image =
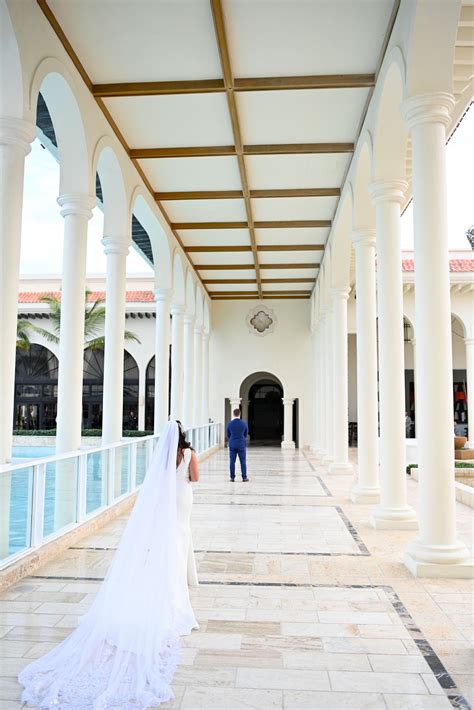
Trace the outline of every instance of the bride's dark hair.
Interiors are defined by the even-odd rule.
[[[186,433],[184,430],[182,423],[178,419],[177,422],[179,434],[178,443],[178,450],[190,449],[193,450],[191,444],[186,438]]]

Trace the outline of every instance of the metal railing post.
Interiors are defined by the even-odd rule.
[[[33,473],[32,510],[30,537],[30,543],[32,547],[37,547],[43,541],[44,519],[45,493],[46,464],[40,464],[33,467]]]
[[[79,455],[77,463],[77,485],[76,508],[76,522],[80,523],[83,522],[86,516],[87,479],[87,463],[88,455],[87,453]]]

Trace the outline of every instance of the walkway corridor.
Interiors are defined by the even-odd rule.
[[[228,482],[227,451],[221,450],[201,465],[201,482],[195,487],[194,536],[201,586],[191,594],[201,630],[183,640],[183,659],[175,677],[176,701],[161,707],[188,710],[354,709],[468,708],[472,692],[474,667],[470,650],[472,585],[469,581],[413,579],[399,558],[413,532],[375,532],[367,523],[369,508],[347,501],[351,476],[329,476],[325,468],[299,451],[282,454],[279,449],[263,448],[248,451],[250,484]],[[44,653],[66,636],[89,605],[111,559],[125,521],[120,518],[19,582],[0,598],[0,709],[11,710],[22,707],[16,675],[27,661]],[[468,543],[470,510],[458,504],[459,535]],[[417,483],[409,481],[409,501],[416,506]]]

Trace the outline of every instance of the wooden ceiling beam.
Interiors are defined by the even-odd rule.
[[[335,75],[308,75],[284,77],[280,76],[272,77],[239,78],[233,79],[233,90],[237,92],[328,89],[373,87],[375,83],[375,74],[337,74]],[[117,97],[169,95],[178,94],[223,93],[226,89],[223,79],[208,79],[202,80],[132,82],[103,83],[91,85],[92,92],[95,97],[106,98]]]
[[[193,246],[185,246],[184,249],[186,253],[206,253],[245,252],[252,251],[251,245],[197,245]],[[324,251],[324,245],[318,244],[287,244],[283,245],[257,245],[257,251],[265,252],[290,251]]]
[[[272,278],[270,279],[262,279],[262,284],[271,283],[314,283],[315,280],[312,278]]]
[[[258,298],[263,299],[270,299],[274,300],[278,299],[295,300],[301,300],[308,299],[312,296],[310,291],[308,296],[306,293],[299,295],[281,295],[277,293],[273,294],[268,294],[264,293]],[[257,296],[253,295],[223,296],[213,296],[211,291],[210,296],[211,300],[220,300],[224,301],[241,300],[256,300]]]
[[[234,82],[227,39],[223,10],[221,0],[210,0],[216,38],[220,59],[227,100],[239,170],[245,207],[257,281],[258,293],[260,297],[262,293],[256,237],[254,229],[252,208],[248,180],[243,152],[243,143],[235,95],[233,90]]]
[[[250,279],[207,279],[203,280],[203,283],[210,285],[239,284],[256,284],[256,279],[248,278]],[[262,284],[264,281],[262,278]]]
[[[198,264],[194,264],[194,268],[198,271],[225,270],[254,270],[254,264],[210,264],[206,265]],[[298,269],[308,269],[312,270],[320,268],[320,263],[272,263],[270,264],[266,263],[264,264],[260,264],[260,269],[283,269],[287,270]]]
[[[214,191],[191,191],[157,192],[154,193],[155,200],[161,201],[184,200],[243,199],[243,190],[216,190]],[[340,188],[299,188],[295,189],[250,190],[251,199],[268,198],[321,197],[333,196],[340,197]]]
[[[313,143],[241,145],[234,145],[213,146],[164,147],[160,148],[134,148],[129,150],[129,156],[133,159],[153,159],[233,156],[272,155],[313,154],[329,154],[350,153],[354,152],[354,143]],[[236,119],[236,112],[235,97],[232,93],[228,103],[233,107],[229,110],[234,113],[233,123]]]
[[[253,228],[258,229],[298,228],[326,228],[331,226],[331,220],[277,220],[275,221],[258,221],[253,223]],[[230,221],[226,222],[187,222],[173,223],[171,227],[175,230],[195,230],[199,229],[203,230],[230,229],[250,229],[249,223],[242,221]]]
[[[320,269],[320,263],[266,263],[261,265],[261,269],[283,269],[287,270],[300,269]]]

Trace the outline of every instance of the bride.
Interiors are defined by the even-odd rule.
[[[190,483],[199,479],[197,457],[186,440],[181,423],[172,420],[165,427],[154,453],[147,474],[109,570],[90,609],[70,636],[49,653],[28,665],[18,676],[24,688],[22,700],[42,710],[142,710],[173,699],[171,683],[179,658],[179,636],[188,634],[198,626],[189,600],[188,585],[198,585],[190,529],[190,520],[193,493]]]

